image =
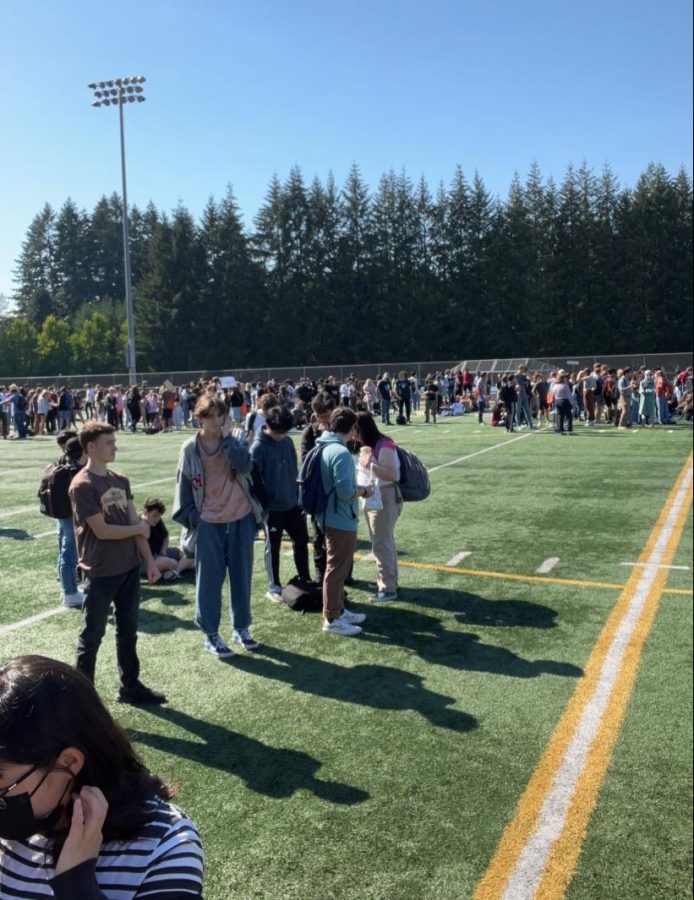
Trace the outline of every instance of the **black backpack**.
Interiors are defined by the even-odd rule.
[[[285,604],[294,611],[300,613],[321,611],[323,606],[322,586],[314,582],[307,582],[295,575],[282,590],[282,599]]]
[[[73,477],[79,471],[79,467],[63,463],[50,464],[45,470],[37,494],[39,501],[39,510],[42,514],[52,518],[63,519],[72,517],[72,510],[68,490]]]
[[[400,464],[401,475],[399,483],[403,501],[414,502],[426,499],[430,494],[431,490],[430,481],[427,469],[418,457],[410,451],[404,450],[399,444],[396,449]]]

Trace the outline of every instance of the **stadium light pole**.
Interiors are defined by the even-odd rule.
[[[89,83],[88,87],[95,93],[92,107],[117,106],[119,110],[122,183],[122,205],[123,241],[127,328],[128,336],[126,348],[126,362],[130,384],[135,385],[137,380],[131,268],[129,235],[124,130],[124,107],[126,103],[145,102],[142,85],[146,80],[144,76],[134,76],[105,81]]]

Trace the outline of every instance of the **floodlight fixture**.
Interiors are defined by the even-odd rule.
[[[106,81],[89,83],[88,87],[93,91],[95,99],[91,105],[97,107],[114,105],[119,107],[122,186],[122,213],[127,327],[128,335],[126,350],[126,363],[129,373],[130,384],[136,384],[137,379],[136,366],[134,322],[128,212],[123,107],[126,103],[144,102],[146,98],[142,94],[143,90],[141,86],[146,80],[144,76],[130,76]]]

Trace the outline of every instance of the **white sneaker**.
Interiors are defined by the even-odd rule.
[[[62,606],[66,608],[79,609],[82,607],[85,597],[86,596],[82,593],[78,591],[70,594],[64,593],[61,594],[61,598]]]
[[[359,613],[344,609],[340,619],[345,622],[352,625],[359,625],[366,620],[366,615],[362,613]]]
[[[331,622],[324,620],[322,628],[322,632],[344,636],[355,636],[361,633],[362,629],[358,625],[353,625],[341,618],[336,618]]]
[[[266,594],[266,597],[274,603],[279,604],[283,603],[282,592],[281,586],[277,585],[272,585]]]

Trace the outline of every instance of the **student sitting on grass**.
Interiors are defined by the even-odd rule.
[[[181,549],[169,547],[169,533],[162,519],[166,509],[164,504],[159,498],[146,498],[140,518],[148,524],[150,528],[148,543],[156,566],[162,574],[162,578],[167,581],[179,578],[182,572],[195,567],[195,560],[186,556]],[[143,565],[140,573],[146,574]]]
[[[22,656],[9,661],[0,671],[0,897],[70,900],[131,900],[138,898],[180,899],[202,897],[203,851],[196,825],[169,801],[173,792],[139,760],[125,731],[114,722],[88,678],[67,664],[41,656]]]

